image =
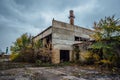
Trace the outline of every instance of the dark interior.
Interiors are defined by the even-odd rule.
[[[69,61],[69,50],[60,50],[60,61],[62,62]]]

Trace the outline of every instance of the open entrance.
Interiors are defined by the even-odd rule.
[[[69,50],[60,50],[60,60],[61,62],[68,61],[69,61]]]

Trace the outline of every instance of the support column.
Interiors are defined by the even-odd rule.
[[[60,50],[58,49],[54,49],[52,52],[52,63],[56,64],[59,63],[60,63]]]
[[[71,49],[69,55],[69,59],[71,62],[74,56],[73,55],[73,51]]]

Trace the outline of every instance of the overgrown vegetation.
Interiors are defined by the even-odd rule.
[[[32,46],[32,37],[30,36],[26,33],[24,34],[20,37],[17,39],[16,40],[12,46],[11,47],[11,51],[12,53],[10,57],[12,61],[23,62],[34,62],[34,50]]]
[[[83,52],[86,54],[78,54],[82,51],[77,47],[74,47],[74,53],[72,57],[74,62],[79,62],[80,58],[81,58],[80,56],[84,57],[85,61],[81,64],[92,64],[101,65],[105,67],[120,67],[120,33],[120,20],[115,18],[114,16],[110,17],[105,17],[105,18],[100,20],[97,24],[97,22],[94,23],[94,33],[93,35],[89,35],[96,41],[90,46],[89,46],[89,50]],[[51,59],[50,44],[47,44],[46,41],[43,40],[45,44],[43,46],[43,43],[39,40],[38,40],[35,42],[33,42],[32,37],[26,33],[25,33],[15,41],[13,45],[11,46],[11,50],[12,54],[11,55],[11,59],[12,61],[23,62],[35,62],[37,66],[44,65],[44,63],[45,61],[48,66],[51,64],[46,62],[51,62]],[[84,42],[83,46],[85,46],[85,49],[88,49],[86,46],[90,44]]]
[[[105,17],[105,19],[101,19],[97,24],[95,21],[94,26],[95,34],[91,35],[91,36],[95,41],[91,46],[91,51],[96,55],[100,57],[97,58],[96,56],[96,60],[97,59],[95,63],[96,63],[109,67],[120,67],[120,62],[119,64],[120,60],[120,21],[119,19],[115,19],[115,17],[113,16],[111,17]]]
[[[97,24],[97,22],[94,23],[94,34],[90,35],[93,39],[92,43],[92,45],[90,40],[83,42],[83,44],[78,45],[74,46],[73,50],[74,54],[73,59],[74,60],[78,61],[76,62],[82,65],[89,65],[94,64],[100,66],[104,68],[109,68],[120,67],[120,62],[119,64],[120,60],[120,21],[119,19],[115,19],[115,17],[113,16],[111,17],[105,17],[105,18],[100,20]],[[78,56],[80,55],[79,59],[74,59],[74,57],[77,58],[77,56]],[[81,49],[81,47],[86,47],[85,49]],[[76,55],[76,53],[79,53],[79,55]]]
[[[35,62],[36,58],[37,58],[35,52],[35,50],[39,48],[40,47],[42,46],[40,44],[42,43],[38,43],[38,41],[34,42],[36,43],[33,43],[31,35],[29,35],[26,33],[24,34],[20,37],[16,39],[16,40],[11,47],[11,51],[12,53],[10,57],[12,61],[19,62]]]
[[[33,37],[32,39],[31,35],[29,35],[26,33],[24,34],[18,38],[16,40],[11,47],[11,52],[12,52],[10,57],[12,61],[19,62],[34,62],[34,63],[38,60],[42,61],[43,62],[50,62],[50,47],[48,43],[47,45],[47,43],[43,45],[43,42],[40,40],[33,41]],[[46,42],[45,40],[44,43]]]

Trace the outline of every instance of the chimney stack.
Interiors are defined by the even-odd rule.
[[[74,19],[75,17],[73,11],[74,10],[70,10],[70,16],[69,17],[71,26],[72,25],[74,25]]]

